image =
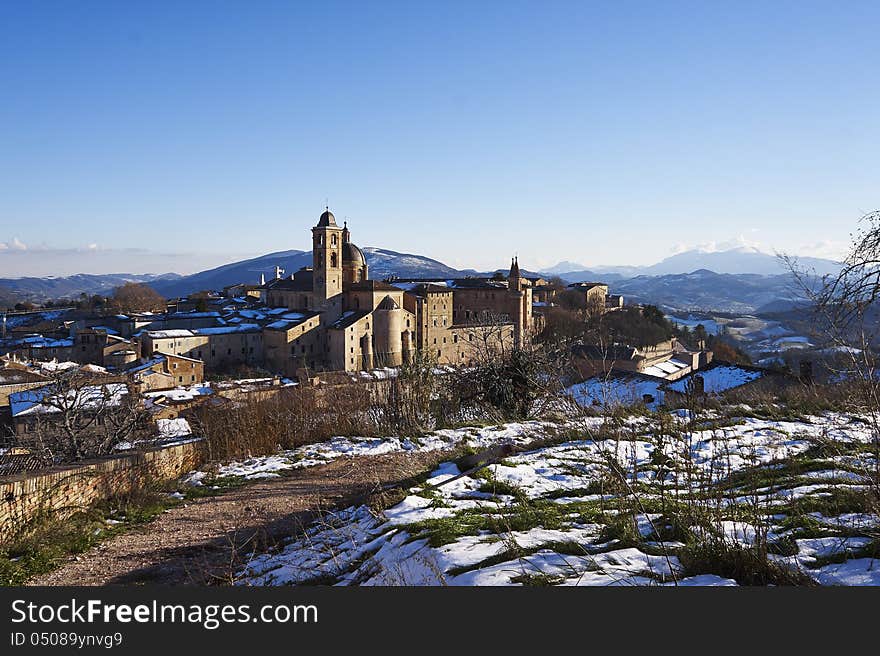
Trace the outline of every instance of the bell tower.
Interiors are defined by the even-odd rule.
[[[327,318],[331,321],[341,313],[341,301],[343,272],[342,259],[343,231],[336,223],[334,215],[326,207],[316,226],[312,228],[313,238],[313,309],[329,313]]]

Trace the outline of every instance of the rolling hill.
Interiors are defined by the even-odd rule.
[[[110,294],[114,288],[121,286],[127,282],[148,283],[169,282],[180,278],[179,274],[172,273],[162,274],[121,274],[80,274],[63,277],[29,277],[0,279],[0,284],[8,293],[19,299],[40,302],[50,299],[75,298],[82,294],[90,295],[97,294]]]
[[[612,293],[622,293],[627,301],[651,303],[673,310],[710,310],[735,313],[751,313],[763,311],[784,311],[803,300],[775,256],[745,248],[713,253],[695,252],[681,253],[650,267],[599,267],[595,269],[561,272],[561,277],[568,282],[597,280],[609,283]],[[79,275],[62,278],[25,278],[0,280],[0,287],[6,287],[12,296],[35,301],[98,293],[110,293],[113,288],[129,281],[145,282],[166,297],[177,297],[203,290],[220,290],[225,286],[242,282],[258,284],[262,275],[271,280],[277,265],[283,269],[286,276],[312,263],[311,251],[287,250],[228,264],[190,275]],[[470,270],[458,270],[432,258],[375,247],[363,248],[370,269],[371,278],[405,277],[446,278],[492,274]],[[805,258],[800,262],[807,267],[814,266],[820,273],[833,270],[834,262]],[[722,271],[701,267],[685,271],[675,271],[700,262],[710,262]],[[575,264],[561,263],[552,269],[559,272]],[[759,272],[743,271],[756,268]]]
[[[281,266],[286,277],[303,267],[312,265],[312,255],[310,251],[289,250],[269,254],[172,280],[150,282],[151,286],[166,297],[180,296],[203,290],[219,290],[226,286],[242,282],[258,284],[263,273],[268,281],[274,276],[275,266]],[[397,252],[385,249],[368,247],[363,249],[370,271],[370,278],[381,279],[391,276],[408,277],[440,277],[464,275],[463,273],[436,260],[422,256]]]

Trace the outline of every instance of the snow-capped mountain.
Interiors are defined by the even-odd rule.
[[[672,255],[655,264],[647,266],[598,266],[586,268],[582,270],[554,271],[566,263],[562,263],[541,273],[545,275],[556,273],[566,279],[572,280],[612,274],[628,278],[642,275],[655,276],[688,273],[699,270],[707,270],[720,274],[743,274],[778,275],[788,273],[784,263],[776,254],[765,252],[753,246],[743,245],[737,247],[721,250],[698,248],[688,250]],[[834,274],[839,271],[840,264],[831,260],[809,257],[799,257],[798,262],[799,266],[818,275]]]
[[[780,304],[789,305],[798,300],[791,290],[791,279],[781,262],[775,256],[747,246],[724,250],[695,249],[676,254],[654,265],[645,267],[598,267],[552,274],[575,265],[565,262],[542,272],[542,276],[558,275],[568,282],[600,280],[609,284],[616,293],[622,293],[628,300],[657,303],[672,308],[750,312]],[[280,266],[287,276],[312,263],[311,251],[287,250],[225,265],[187,276],[167,275],[161,277],[128,275],[104,276],[79,275],[62,278],[37,278],[0,281],[18,297],[38,300],[98,293],[105,294],[127,281],[147,282],[165,297],[176,297],[203,290],[219,290],[228,285],[244,282],[257,284],[263,274],[268,280],[274,275],[275,267]],[[466,270],[458,270],[432,258],[375,247],[363,248],[370,269],[370,278],[407,277],[442,278],[492,274]],[[821,275],[837,270],[834,262],[812,258],[802,258],[801,266],[814,269]]]
[[[275,266],[280,266],[287,277],[303,267],[312,265],[312,251],[289,250],[269,254],[243,261],[229,264],[171,281],[151,284],[158,292],[168,297],[180,296],[202,290],[219,290],[226,286],[242,282],[257,284],[263,274],[268,281],[274,276]],[[373,247],[364,247],[363,251],[370,269],[370,278],[381,279],[391,276],[408,277],[441,277],[463,275],[459,271],[431,258]]]
[[[571,272],[586,270],[588,267],[582,264],[570,261],[562,261],[551,267],[543,269],[539,272],[543,275],[559,275]]]
[[[365,247],[363,251],[367,261],[371,278],[380,279],[391,276],[406,277],[430,277],[459,276],[461,272],[438,261],[424,256],[401,253],[385,249],[373,247]]]

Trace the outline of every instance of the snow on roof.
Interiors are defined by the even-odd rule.
[[[79,363],[67,361],[59,362],[53,359],[52,361],[40,363],[39,367],[42,373],[54,373],[60,371],[64,371],[80,367]]]
[[[54,339],[41,336],[32,336],[21,340],[34,348],[40,349],[43,348],[58,348],[71,347],[75,344],[73,339]]]
[[[182,418],[166,418],[157,420],[158,436],[161,438],[166,438],[183,437],[191,435],[192,431],[190,426],[186,419]]]
[[[238,314],[242,317],[258,320],[265,319],[267,314],[264,311],[251,309],[242,309],[238,310]]]
[[[180,338],[191,337],[195,335],[194,331],[182,329],[173,329],[169,330],[148,331],[147,334],[151,339],[159,339]]]
[[[144,362],[137,364],[127,369],[127,373],[136,373],[150,368],[164,361],[166,356],[159,354],[152,357]]]
[[[266,328],[274,330],[286,330],[297,325],[297,322],[285,320],[280,320],[272,322],[266,325]]]
[[[750,369],[746,369],[733,365],[722,365],[697,372],[668,385],[668,389],[682,393],[686,391],[687,384],[693,375],[699,375],[703,377],[705,393],[718,393],[735,388],[763,377],[764,372]]]
[[[649,407],[654,407],[663,401],[663,394],[661,386],[665,384],[664,380],[657,379],[653,380],[636,376],[614,376],[606,379],[598,377],[591,378],[581,383],[573,385],[566,389],[566,393],[572,396],[578,404],[585,407],[596,406],[605,407],[624,406],[642,402],[645,394],[655,397],[653,403],[648,403]]]
[[[345,329],[362,319],[369,316],[370,312],[366,310],[349,310],[342,313],[342,314],[334,323],[330,325],[330,328],[335,329]]]
[[[259,324],[251,323],[243,323],[238,325],[196,329],[191,332],[197,335],[212,335],[238,333],[255,332],[259,331],[261,328]]]
[[[185,401],[213,394],[213,390],[209,384],[203,384],[190,387],[179,387],[169,390],[150,392],[143,393],[144,398],[156,400],[162,398],[172,401]]]
[[[90,328],[92,330],[105,332],[109,335],[119,335],[119,332],[107,326],[97,325]]]
[[[89,385],[76,390],[69,390],[65,395],[53,394],[53,386],[49,385],[41,388],[14,393],[9,396],[10,407],[13,417],[28,415],[54,413],[61,412],[62,408],[89,409],[97,409],[102,407],[117,406],[121,403],[123,397],[128,394],[128,387],[123,383],[113,383],[104,385]]]

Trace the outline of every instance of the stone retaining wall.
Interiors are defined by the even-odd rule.
[[[47,514],[60,518],[68,516],[101,500],[129,492],[151,482],[174,479],[195,468],[203,462],[205,445],[199,440],[170,446],[123,454],[104,459],[84,462],[80,464],[24,473],[0,478],[0,543],[15,537],[34,518]]]

